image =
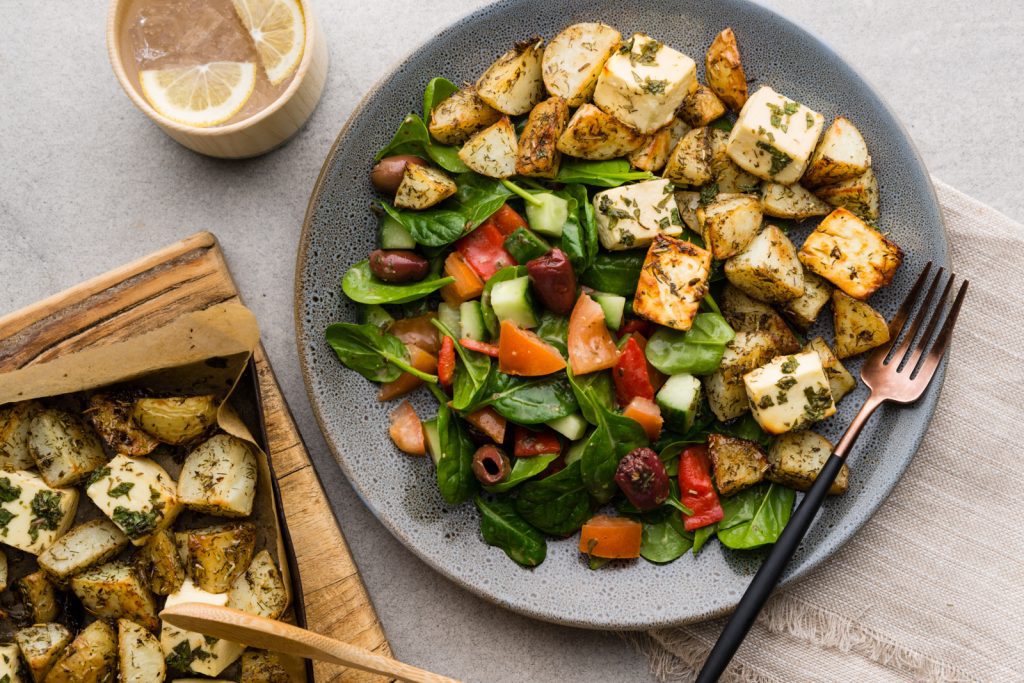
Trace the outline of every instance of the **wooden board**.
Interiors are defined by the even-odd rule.
[[[215,236],[201,232],[145,258],[112,271],[0,319],[0,373],[47,361],[67,352],[108,344],[162,325],[184,313],[240,298]],[[268,445],[300,573],[309,629],[391,656],[390,647],[277,382],[264,350],[259,346],[254,354],[264,411]],[[316,681],[380,681],[380,677],[320,663],[314,666]]]

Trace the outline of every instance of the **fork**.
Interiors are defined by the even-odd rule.
[[[920,398],[931,381],[940,362],[948,348],[952,332],[969,284],[965,279],[960,286],[943,325],[936,336],[956,275],[950,275],[933,310],[932,303],[943,276],[943,268],[938,268],[916,316],[900,342],[901,336],[933,266],[928,262],[889,325],[890,342],[875,349],[864,363],[861,376],[871,393],[842,437],[751,582],[707,658],[697,679],[697,683],[710,683],[719,679],[747,634],[808,530],[861,431],[873,412],[885,402],[909,404]],[[928,314],[933,311],[916,346],[912,345]]]

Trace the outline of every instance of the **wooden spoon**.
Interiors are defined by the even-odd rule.
[[[310,659],[329,662],[414,683],[459,683],[454,679],[432,673],[387,657],[375,654],[369,650],[334,639],[285,623],[250,614],[231,608],[199,603],[182,603],[164,609],[160,614],[161,619],[179,628],[258,648],[287,653]]]

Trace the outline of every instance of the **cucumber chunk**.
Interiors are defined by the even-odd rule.
[[[694,375],[682,373],[671,376],[656,395],[656,402],[660,408],[666,426],[672,430],[684,433],[692,427],[696,418],[700,406],[701,390],[700,381]]]
[[[523,227],[517,229],[505,239],[504,244],[505,248],[519,264],[524,264],[547,253],[551,248],[549,244],[535,233]]]
[[[491,306],[499,322],[509,320],[523,328],[531,328],[537,326],[537,320],[530,291],[530,284],[528,276],[524,276],[496,283],[491,292]]]
[[[380,225],[379,240],[382,249],[414,249],[417,245],[415,240],[407,229],[400,223],[389,215],[385,215]]]
[[[575,413],[558,419],[549,421],[545,424],[560,434],[573,441],[581,438],[586,431],[589,425],[580,413]]]
[[[626,298],[618,295],[600,292],[596,292],[591,296],[601,307],[603,310],[607,327],[613,330],[617,330],[621,327],[626,303]]]
[[[582,439],[573,442],[565,452],[564,461],[567,468],[569,466],[574,462],[581,459],[586,449],[588,439]]]
[[[472,300],[461,303],[459,309],[461,328],[461,338],[466,338],[478,341],[484,341],[486,338],[486,332],[480,302],[476,300]]]
[[[460,309],[445,302],[441,302],[438,307],[438,321],[449,328],[457,341],[461,336],[461,320]]]
[[[535,231],[551,237],[560,237],[568,217],[568,201],[551,193],[537,193],[532,195],[538,203],[526,202],[526,209],[527,219],[531,228]]]
[[[422,425],[426,442],[427,451],[433,460],[436,467],[441,455],[441,448],[437,421],[436,417],[429,420],[423,421]]]

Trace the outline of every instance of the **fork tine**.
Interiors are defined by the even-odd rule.
[[[929,352],[919,367],[912,374],[911,379],[923,379],[925,383],[929,382],[932,374],[947,350],[951,339],[951,334],[957,319],[970,281],[964,280],[960,287],[944,324]]]
[[[929,322],[912,353],[908,353],[906,362],[902,364],[904,369],[913,371],[919,362],[935,332],[945,313],[945,307],[951,291],[955,276],[951,275],[946,284],[930,318]],[[922,308],[918,318],[922,318],[928,313],[928,309]]]
[[[873,350],[867,359],[867,363],[883,364],[896,343],[903,328],[915,304],[918,295],[932,267],[932,262],[928,261],[916,281],[908,292],[900,307],[888,326],[890,342]]]
[[[939,267],[920,307],[918,313],[900,344],[892,354],[890,362],[896,363],[897,367],[915,338],[924,320],[938,286],[944,272],[944,267]],[[909,294],[907,300],[897,316],[890,325],[891,348],[898,342],[899,331],[894,332],[892,329],[899,315],[903,313],[903,320],[899,320],[901,329],[905,326],[906,320],[916,302],[911,300]],[[923,285],[923,278],[929,269],[926,267],[919,282]],[[910,293],[916,295],[916,290]]]

